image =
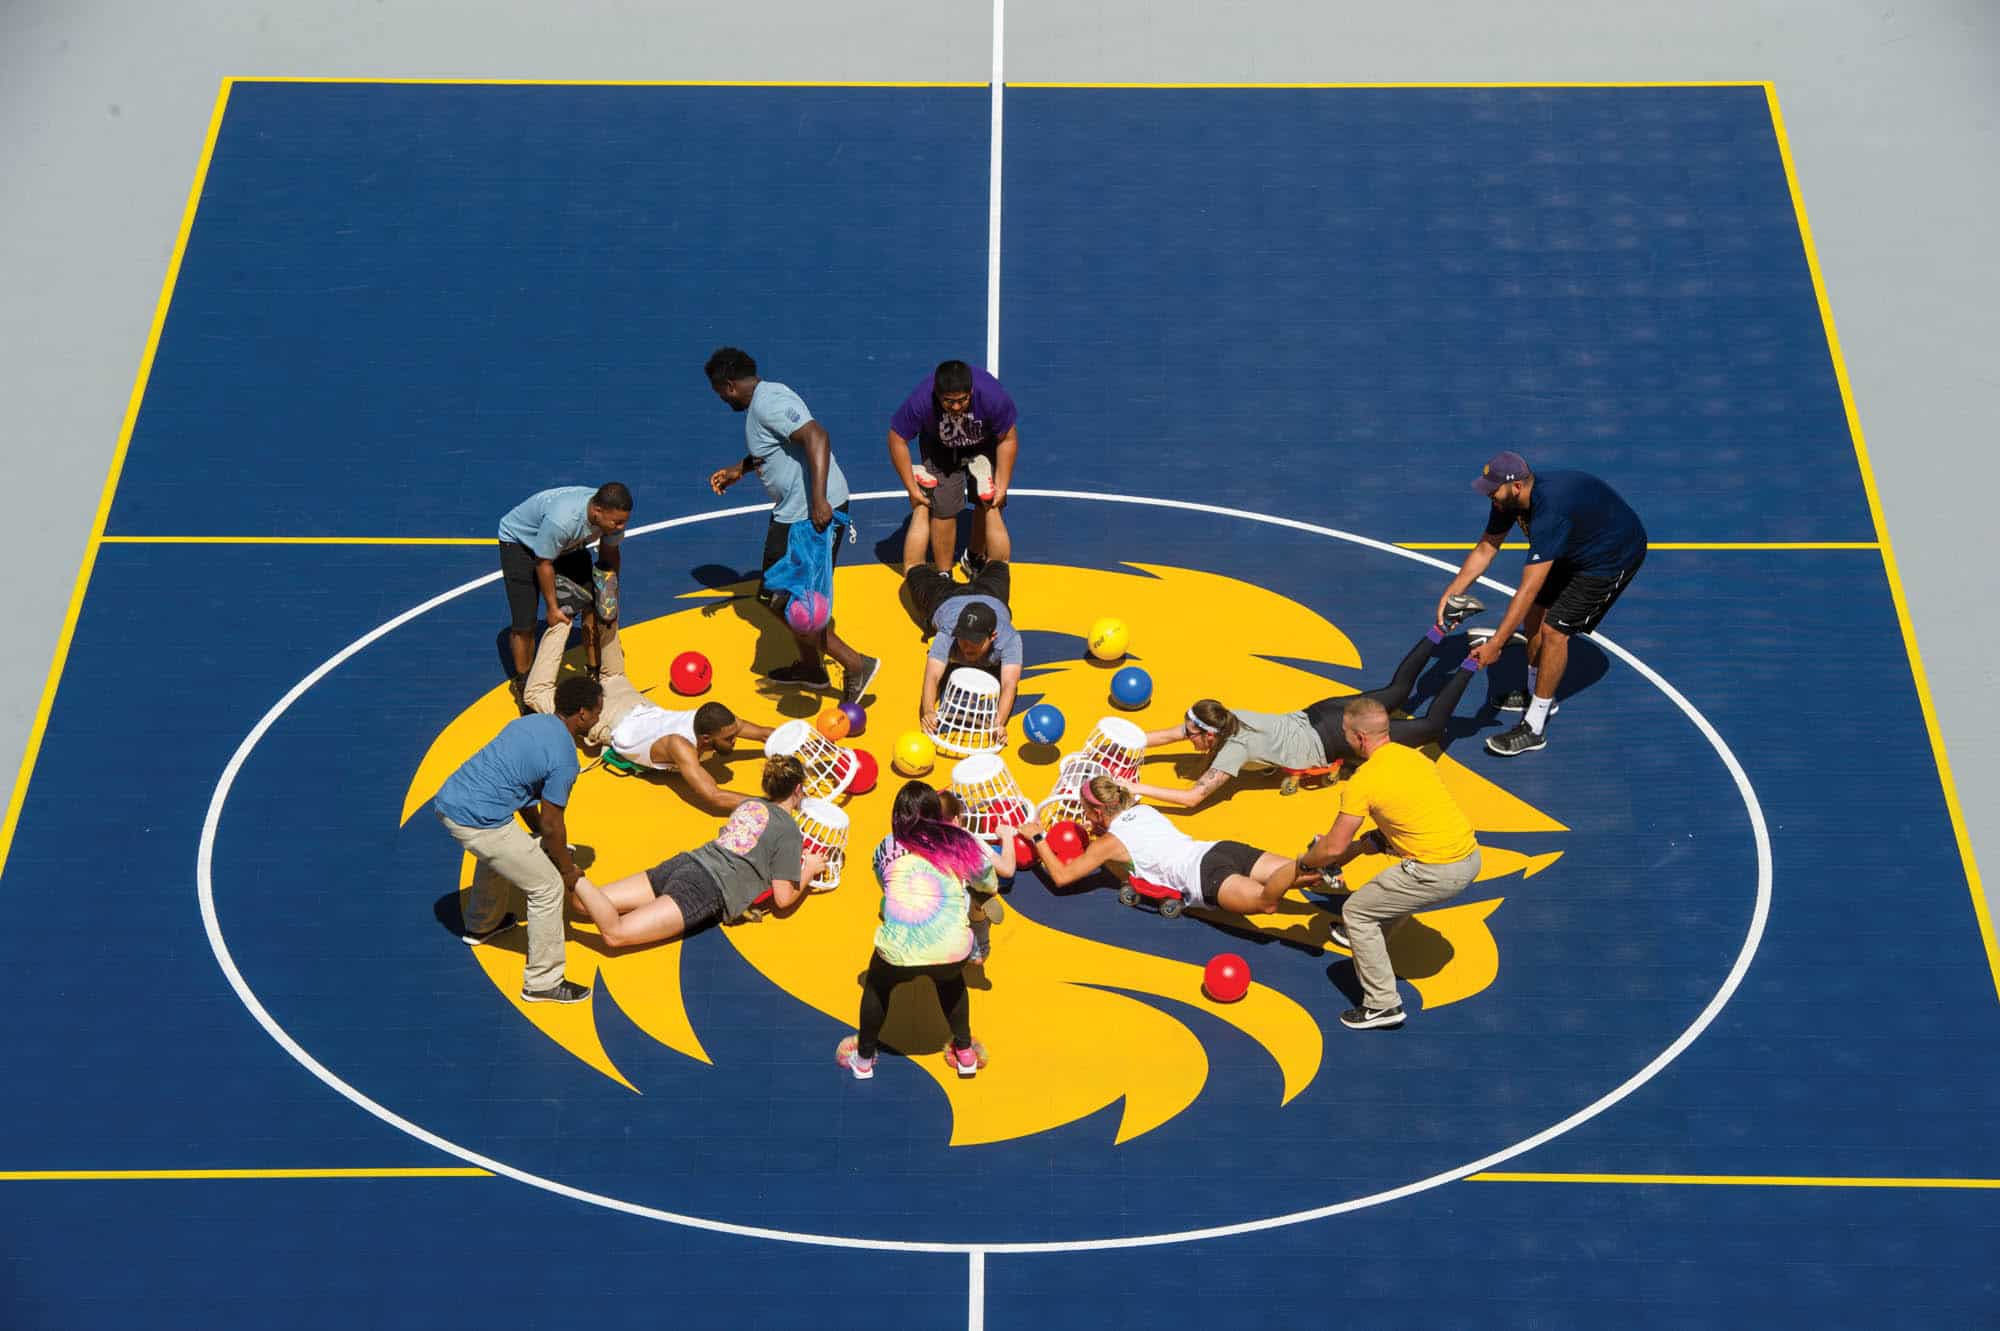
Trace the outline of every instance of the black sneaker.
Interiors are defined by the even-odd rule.
[[[1399,1027],[1404,1023],[1406,1016],[1403,1006],[1397,1005],[1384,1009],[1373,1008],[1364,1005],[1342,1012],[1340,1022],[1350,1029],[1361,1030]]]
[[[490,941],[496,937],[515,928],[519,922],[511,913],[504,916],[500,922],[486,931],[476,932],[466,930],[461,933],[461,940],[469,946],[477,946]]]
[[[1525,712],[1532,701],[1532,696],[1526,689],[1514,689],[1502,696],[1497,704],[1497,709],[1504,712]],[[1551,703],[1550,716],[1560,711],[1560,703]]]
[[[881,665],[880,659],[863,656],[855,668],[844,671],[842,702],[860,705],[868,688],[879,672]]]
[[[1500,756],[1516,756],[1544,747],[1547,741],[1545,735],[1534,731],[1525,719],[1512,728],[1487,740],[1486,747],[1488,751]]]
[[[525,676],[514,676],[509,679],[508,688],[511,699],[523,717],[533,715],[535,711],[525,702]]]
[[[572,1004],[584,1001],[591,996],[591,987],[564,980],[552,989],[542,990],[522,990],[520,996],[523,1002],[551,1002],[565,1004]]]
[[[791,665],[775,668],[764,672],[764,677],[777,683],[823,689],[830,686],[831,681],[823,666],[810,666],[802,661]]]
[[[1467,634],[1468,642],[1475,647],[1490,640],[1494,635],[1494,630],[1486,627],[1479,627],[1468,630]],[[1516,630],[1509,636],[1509,643],[1526,647],[1527,639],[1524,631]]]
[[[1448,598],[1445,603],[1445,613],[1440,625],[1447,634],[1453,631],[1466,619],[1485,610],[1483,603],[1469,594],[1458,594]]]
[[[957,562],[957,567],[964,574],[968,581],[977,576],[986,566],[989,561],[987,556],[976,554],[969,549],[961,554]]]

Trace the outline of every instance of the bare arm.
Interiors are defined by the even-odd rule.
[[[758,469],[758,462],[754,455],[747,455],[737,463],[717,470],[709,477],[709,485],[713,492],[720,495],[750,472]]]
[[[939,689],[946,665],[943,661],[927,657],[920,704],[920,720],[927,724],[934,716],[937,704]]]
[[[1385,848],[1378,832],[1358,839],[1355,835],[1363,821],[1360,815],[1341,813],[1328,833],[1315,839],[1298,861],[1301,867],[1309,869],[1338,869],[1360,854],[1381,852]]]
[[[798,881],[772,880],[773,905],[779,914],[788,913],[810,895],[810,883],[824,871],[826,864],[825,857],[809,852],[803,858]]]
[[[746,720],[739,719],[739,737],[754,741],[762,741],[768,739],[773,732],[772,728],[763,726]]]
[[[1187,723],[1183,722],[1173,727],[1146,732],[1144,742],[1146,747],[1150,748],[1183,740],[1190,738]]]
[[[1463,592],[1482,576],[1501,547],[1503,536],[1482,533],[1481,538],[1466,556],[1459,570],[1440,597],[1435,610],[1434,623],[1442,624],[1448,599]]]
[[[1229,782],[1229,774],[1211,768],[1205,772],[1189,787],[1184,789],[1133,782],[1127,784],[1142,798],[1178,807],[1190,809],[1197,808]]]
[[[1038,863],[1053,885],[1060,887],[1070,886],[1096,872],[1110,862],[1126,859],[1126,851],[1119,839],[1107,833],[1092,840],[1077,857],[1065,863],[1055,853],[1048,843],[1040,824],[1031,821],[1023,826],[1023,831],[1035,838],[1032,842]]]
[[[563,806],[544,800],[539,803],[538,823],[540,827],[542,851],[560,872],[565,890],[572,889],[581,872],[574,862],[567,840],[566,824]]]
[[[664,742],[675,769],[686,783],[696,803],[711,812],[729,813],[742,803],[747,796],[721,787],[701,764],[695,746],[681,736],[669,736]]]
[[[997,505],[1004,502],[1009,489],[1018,451],[1018,428],[1011,428],[997,441],[995,453],[994,490],[993,504]]]
[[[887,440],[890,458],[913,503],[927,503],[928,499],[915,477],[912,469],[913,465],[908,441],[893,429],[888,432]]]
[[[553,561],[537,558],[535,571],[537,583],[546,608],[546,621],[550,627],[570,624],[570,618],[559,607],[554,580]]]
[[[1003,736],[1012,713],[1022,669],[1019,664],[1003,664],[999,673],[999,690],[996,708],[995,733]]]
[[[813,419],[789,436],[789,440],[800,447],[806,455],[809,484],[809,516],[816,530],[824,530],[832,519],[832,508],[826,497],[826,487],[831,464],[831,445],[827,431]]]

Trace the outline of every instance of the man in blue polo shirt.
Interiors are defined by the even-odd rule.
[[[1511,528],[1518,523],[1531,545],[1518,588],[1493,634],[1473,652],[1483,667],[1492,665],[1517,629],[1526,631],[1529,664],[1527,689],[1511,691],[1499,701],[1500,710],[1525,713],[1516,727],[1488,739],[1487,750],[1501,756],[1516,756],[1545,746],[1547,718],[1556,710],[1554,695],[1566,667],[1570,636],[1593,632],[1642,566],[1647,550],[1647,532],[1635,512],[1607,483],[1586,473],[1566,469],[1535,473],[1517,452],[1496,454],[1472,485],[1493,503],[1485,531],[1438,602],[1435,619],[1441,625],[1458,613],[1447,604],[1485,572]]]
[[[558,599],[557,578],[567,579],[588,594],[596,583],[588,545],[599,543],[598,562],[612,581],[620,568],[620,543],[634,503],[627,486],[613,481],[593,489],[587,486],[558,487],[538,492],[511,509],[500,521],[498,535],[502,579],[509,606],[513,685],[517,703],[532,665],[538,606],[544,606],[550,628],[569,623],[569,614]],[[615,590],[604,607],[604,619],[615,618]]]
[[[584,675],[572,675],[555,687],[554,715],[536,714],[514,720],[443,782],[432,804],[445,829],[477,863],[464,910],[464,942],[477,946],[512,927],[514,919],[505,912],[508,884],[521,890],[526,900],[528,932],[527,959],[521,995],[523,1001],[573,1003],[588,998],[591,989],[564,979],[565,944],[564,897],[581,876],[568,847],[564,810],[579,772],[576,744],[599,720],[603,696],[600,684]],[[539,842],[516,821],[516,813],[531,803],[538,803]]]
[[[920,701],[919,719],[927,728],[935,715],[943,681],[950,670],[965,665],[996,676],[999,684],[994,733],[1002,741],[1018,688],[1024,660],[1023,639],[1013,625],[1008,603],[1011,581],[1009,564],[994,559],[983,566],[970,583],[960,587],[948,573],[921,562],[907,570],[905,584],[913,611],[927,633],[935,636],[929,648]]]

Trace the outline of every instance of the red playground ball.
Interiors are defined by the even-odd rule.
[[[849,795],[864,795],[875,789],[879,778],[877,761],[867,750],[851,750],[856,760],[857,770],[847,789]]]
[[[1073,860],[1083,852],[1086,840],[1081,828],[1074,821],[1063,820],[1057,822],[1047,829],[1046,839],[1050,847],[1060,860],[1066,863]]]
[[[1014,852],[1017,869],[1028,869],[1036,864],[1036,856],[1032,843],[1025,837],[1017,834],[1014,839]]]
[[[701,653],[694,651],[685,651],[673,659],[670,670],[670,684],[675,693],[685,696],[695,696],[706,692],[711,687],[713,671],[710,661]]]
[[[1210,958],[1204,969],[1203,988],[1208,997],[1218,1002],[1231,1003],[1238,1001],[1244,996],[1251,982],[1250,968],[1246,960],[1234,953],[1222,953]]]

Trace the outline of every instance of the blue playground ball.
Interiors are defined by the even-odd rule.
[[[1028,710],[1023,719],[1023,732],[1029,740],[1038,744],[1054,744],[1060,740],[1066,729],[1066,723],[1063,713],[1055,706],[1045,703],[1038,703]]]
[[[1134,709],[1145,706],[1151,697],[1153,685],[1149,675],[1144,670],[1134,666],[1129,666],[1119,670],[1113,677],[1111,684],[1111,700],[1121,708]]]

